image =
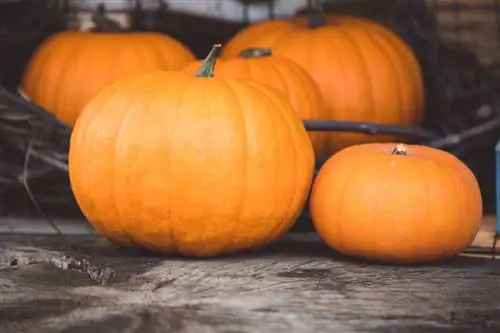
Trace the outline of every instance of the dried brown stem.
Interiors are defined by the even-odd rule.
[[[81,216],[74,201],[69,184],[68,169],[68,156],[70,129],[41,109],[10,92],[0,87],[0,204],[0,214],[5,215],[42,216],[60,234],[53,222],[47,219],[47,215],[53,215],[51,211],[62,212],[62,216]]]

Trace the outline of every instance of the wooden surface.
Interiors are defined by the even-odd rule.
[[[0,234],[44,234],[51,235],[56,233],[50,224],[41,219],[0,218]],[[485,216],[482,221],[482,225],[471,246],[466,252],[469,253],[478,253],[478,252],[490,254],[494,243],[496,218],[495,216]],[[86,221],[65,219],[56,219],[51,222],[56,225],[63,234],[68,235],[82,235],[95,234],[95,231]],[[310,221],[301,221],[302,227],[297,229],[300,233],[302,229],[307,232],[313,229],[310,225]],[[318,240],[318,236],[310,232],[308,235],[301,235],[301,238],[306,238],[312,240]],[[500,254],[500,240],[495,245]],[[294,236],[288,236],[289,238]]]
[[[464,255],[480,254],[484,255],[488,255],[492,252],[500,253],[500,241],[497,236],[497,240],[495,243],[496,233],[496,216],[484,216],[481,227],[476,236],[473,242],[469,248],[465,251]],[[500,255],[496,258],[500,260]]]
[[[369,264],[345,259],[336,255],[310,234],[294,234],[264,251],[238,256],[208,260],[188,260],[160,257],[145,253],[130,253],[112,246],[96,235],[68,235],[65,240],[53,235],[11,234],[0,235],[0,333],[33,333],[56,332],[60,333],[199,332],[256,332],[260,333],[301,332],[371,332],[418,333],[447,332],[462,333],[485,332],[498,333],[500,329],[500,261],[481,258],[462,257],[437,265],[406,267]],[[90,270],[84,272],[66,268],[64,262],[81,262],[86,258],[90,262],[87,266],[114,272],[103,285],[88,277]],[[480,234],[488,239],[487,229],[492,227],[490,218]]]
[[[489,65],[500,65],[500,3],[496,0],[426,0],[429,7],[435,12],[439,27],[443,37],[447,41],[459,43],[471,50],[475,51],[482,63]]]

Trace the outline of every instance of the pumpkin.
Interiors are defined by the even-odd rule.
[[[162,71],[126,77],[105,88],[89,102],[76,123],[71,136],[69,158],[69,173],[73,192],[81,210],[92,225],[102,234],[118,244],[129,246],[143,246],[152,250],[189,256],[205,257],[257,248],[276,240],[290,228],[304,207],[311,184],[314,167],[314,152],[306,131],[282,92],[255,81],[213,77],[214,67],[218,44],[207,57],[195,76],[177,71]]]
[[[321,91],[330,120],[368,122],[391,125],[419,125],[423,117],[424,99],[423,79],[419,63],[412,51],[401,39],[388,29],[370,20],[345,16],[324,16],[320,15],[311,15],[308,20],[302,17],[285,20],[264,21],[245,29],[234,36],[225,48],[224,57],[233,57],[242,49],[252,47],[270,48],[275,56],[286,57],[300,64],[314,79]],[[325,149],[331,153],[350,145],[373,141],[394,140],[395,137],[341,132],[329,134]]]
[[[254,80],[260,82],[277,89],[286,94],[291,105],[300,118],[311,120],[325,118],[321,95],[315,83],[306,71],[297,64],[289,59],[274,57],[269,49],[248,49],[241,52],[238,57],[218,60],[215,73],[215,77],[226,78],[233,78]],[[316,132],[310,132],[309,135],[314,147],[317,152],[321,152],[322,138],[322,133]],[[202,61],[196,61],[191,63],[182,70],[185,72],[194,75],[197,71]]]
[[[297,27],[290,19],[270,19],[254,23],[240,30],[225,44],[221,54],[221,58],[231,58],[238,57],[241,52],[247,49],[256,48],[265,48],[270,49],[276,42],[284,37],[289,33],[295,31]]]
[[[175,39],[159,33],[141,32],[132,33],[120,32],[110,25],[108,21],[103,22],[99,31],[66,31],[55,34],[44,41],[37,49],[31,58],[23,75],[21,85],[22,92],[31,100],[68,125],[72,126],[88,101],[104,87],[122,76],[139,72],[157,70],[178,70],[196,58],[191,51]]]
[[[472,172],[456,157],[444,151],[424,146],[387,143],[370,143],[349,147],[339,152],[329,159],[321,168],[314,183],[311,195],[310,208],[315,228],[325,242],[334,249],[346,255],[389,263],[420,263],[436,261],[453,257],[470,245],[480,227],[482,215],[482,201],[480,189]]]

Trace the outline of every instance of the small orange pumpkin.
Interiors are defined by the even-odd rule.
[[[203,257],[235,252],[263,246],[277,239],[290,228],[304,207],[312,180],[314,165],[314,154],[308,135],[284,94],[275,89],[254,81],[213,77],[217,44],[194,77],[182,72],[157,72],[127,77],[106,88],[91,100],[77,121],[71,136],[69,158],[69,174],[74,195],[83,213],[94,227],[110,240],[125,245],[141,245],[154,250]]]
[[[482,212],[482,200],[479,186],[472,172],[458,159],[447,152],[423,146],[385,143],[350,146],[331,157],[321,168],[312,189],[310,208],[315,228],[327,244],[339,252],[351,256],[392,263],[420,263],[440,260],[456,256],[472,242],[481,224]]]
[[[421,122],[424,106],[424,97],[423,80],[419,63],[412,51],[404,42],[388,29],[370,20],[345,16],[323,16],[319,13],[308,18],[301,17],[285,20],[264,21],[240,31],[225,47],[223,57],[233,57],[243,49],[251,47],[271,48],[275,56],[288,58],[300,64],[314,79],[321,91],[325,103],[329,118],[333,120],[361,121],[392,125],[417,125]],[[326,148],[331,153],[350,145],[371,141],[394,140],[391,136],[370,135],[354,133],[330,133]]]
[[[22,78],[21,87],[23,93],[36,104],[40,106],[67,124],[72,126],[88,101],[105,86],[124,75],[153,70],[178,70],[196,58],[189,49],[176,40],[163,34],[146,32],[128,33],[115,31],[111,32],[99,30],[99,32],[65,31],[51,36],[38,47],[27,66]],[[103,30],[108,26],[103,25]]]
[[[321,95],[315,83],[306,71],[300,66],[289,59],[274,57],[269,49],[248,49],[241,52],[238,57],[232,58],[220,59],[217,63],[217,67],[215,73],[215,77],[222,78],[235,78],[249,80],[254,80],[277,89],[286,94],[297,115],[302,119],[313,120],[326,118]],[[310,138],[316,151],[320,153],[322,146],[322,133],[316,132],[309,132]],[[195,61],[183,69],[184,72],[194,75],[197,71],[201,64],[201,61]]]

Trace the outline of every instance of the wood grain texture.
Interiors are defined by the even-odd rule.
[[[500,239],[495,243],[496,233],[496,216],[484,216],[481,227],[469,249],[465,252],[471,253],[475,253],[480,252],[487,253],[495,250],[500,253]]]
[[[441,332],[497,332],[500,328],[500,292],[497,287],[500,276],[500,260],[492,260],[462,257],[437,265],[410,267],[376,265],[347,260],[334,254],[315,238],[304,235],[294,235],[266,250],[239,256],[206,260],[188,260],[160,257],[145,253],[130,253],[112,246],[98,236],[68,236],[64,243],[55,235],[0,235],[0,268],[0,318],[0,332],[23,333],[171,332],[277,332],[385,332],[404,333]],[[116,276],[106,285],[97,285],[84,274],[69,270],[63,270],[49,264],[29,264],[24,258],[40,256],[44,253],[88,258],[93,264],[113,268]],[[7,267],[15,254],[17,266]]]
[[[495,0],[427,0],[428,7],[435,13],[439,28],[444,39],[450,42],[459,43],[471,50],[475,51],[482,63],[489,65],[500,64],[500,4]]]
[[[26,234],[53,235],[56,233],[52,226],[42,219],[0,218],[0,234]],[[491,249],[495,235],[496,216],[485,216],[482,221],[482,225],[476,237],[471,246],[470,250],[475,251],[482,250],[483,252]],[[96,232],[89,223],[83,220],[69,219],[55,219],[50,221],[59,228],[64,235],[83,235],[96,234]],[[300,236],[309,239],[319,240],[316,234],[309,233],[308,235]],[[309,221],[300,222],[308,227],[303,229],[308,231],[312,229]],[[294,232],[285,236],[288,239],[294,239]],[[297,230],[296,233],[303,233],[302,230]],[[497,247],[500,251],[500,241]]]

